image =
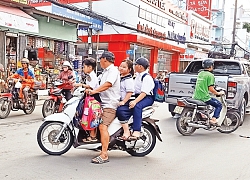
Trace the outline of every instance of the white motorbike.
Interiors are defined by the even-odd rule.
[[[180,117],[177,119],[176,124],[177,129],[179,133],[185,136],[187,136],[193,134],[196,130],[197,129],[202,128],[209,131],[217,129],[219,132],[224,133],[229,133],[233,132],[239,127],[240,121],[240,117],[236,109],[228,109],[225,95],[221,95],[223,96],[216,96],[214,97],[222,103],[222,109],[220,115],[220,116],[217,120],[219,127],[210,124],[209,122],[212,117],[214,111],[213,107],[201,101],[190,98],[181,98],[177,99],[177,105],[174,111],[175,113],[180,114]],[[217,87],[216,89],[217,91],[221,91],[221,90],[225,91],[224,89]]]
[[[83,142],[83,139],[88,137],[88,132],[84,130],[80,130],[74,126],[73,120],[76,110],[76,108],[80,100],[84,93],[84,89],[80,87],[74,91],[73,96],[65,105],[61,113],[57,113],[50,115],[45,118],[43,123],[40,127],[37,133],[37,140],[40,147],[44,152],[50,155],[61,155],[67,152],[73,144],[73,147],[78,149],[101,150],[100,133],[97,129],[97,136],[98,142],[93,142],[89,143]],[[108,131],[110,135],[109,150],[116,150],[114,149],[122,150],[127,152],[133,156],[144,156],[150,153],[154,149],[156,142],[156,136],[161,142],[162,140],[159,134],[161,134],[160,130],[157,124],[158,120],[151,119],[150,117],[154,111],[153,107],[150,106],[143,109],[142,119],[142,124],[141,135],[139,140],[133,141],[122,141],[117,138],[123,134],[123,129],[117,117],[111,124],[108,128]],[[129,126],[131,127],[133,120],[132,116],[129,122]]]

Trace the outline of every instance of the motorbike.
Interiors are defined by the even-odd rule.
[[[217,120],[219,126],[218,127],[209,123],[212,117],[215,108],[201,101],[190,98],[181,98],[177,99],[177,105],[174,111],[175,113],[180,114],[180,117],[177,119],[176,124],[177,129],[179,133],[185,136],[188,136],[193,134],[196,130],[196,129],[203,128],[204,130],[208,130],[211,131],[217,129],[219,132],[224,133],[231,133],[235,131],[239,126],[240,122],[240,117],[236,109],[229,109],[227,106],[225,94],[220,96],[216,96],[214,97],[222,103],[222,109],[220,115],[220,116]],[[216,90],[218,92],[222,90],[225,91],[224,89],[217,87]]]
[[[51,114],[58,113],[62,111],[64,105],[67,101],[62,93],[63,89],[72,89],[73,87],[74,86],[68,83],[63,83],[63,82],[59,80],[60,81],[54,81],[53,84],[52,88],[50,88],[49,93],[48,91],[49,97],[48,99],[44,101],[44,103],[42,107],[42,114],[44,118]]]
[[[19,94],[21,82],[21,80],[19,80],[16,84],[14,79],[10,79],[9,81],[8,79],[8,92],[6,93],[2,93],[0,97],[0,118],[3,119],[7,117],[10,113],[11,109],[13,111],[24,110],[22,111],[26,114],[30,114],[35,110],[37,95],[37,89],[35,88],[29,89],[28,94],[27,108],[25,108],[22,99],[19,98]]]
[[[37,141],[40,148],[46,153],[50,155],[61,155],[67,152],[72,146],[77,149],[100,150],[102,146],[100,142],[100,133],[97,129],[97,137],[98,141],[89,143],[83,142],[83,139],[88,137],[88,132],[76,126],[73,121],[77,106],[82,96],[81,93],[85,89],[79,87],[74,91],[73,96],[65,105],[61,113],[57,113],[50,115],[45,118],[43,123],[38,130],[37,135]],[[159,121],[150,118],[154,111],[153,107],[147,107],[143,109],[142,119],[142,125],[141,134],[139,140],[133,141],[122,141],[118,139],[123,133],[123,129],[117,117],[111,124],[108,128],[108,131],[110,135],[109,150],[121,150],[126,152],[133,156],[144,156],[150,153],[154,149],[156,142],[156,136],[161,142],[162,140],[160,136],[161,132],[158,125],[156,123]],[[131,129],[133,117],[131,117],[129,121],[129,125]]]

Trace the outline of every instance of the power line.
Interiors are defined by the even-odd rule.
[[[107,17],[99,14],[95,12],[85,8],[86,9],[81,9],[71,5],[67,5],[63,4],[60,3],[55,0],[46,0],[56,5],[70,10],[75,11],[90,17],[100,20],[109,25],[113,25],[127,29],[145,34],[156,38],[163,39],[180,43],[186,43],[202,45],[207,45],[211,46],[218,45],[232,45],[232,43],[223,44],[221,43],[214,44],[210,43],[203,43],[188,41],[184,41],[173,39],[163,36],[161,36],[153,34],[139,30],[136,28],[128,26],[123,23],[119,23],[115,21],[114,21]],[[233,44],[235,44],[234,42]]]

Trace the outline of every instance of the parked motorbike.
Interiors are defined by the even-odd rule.
[[[54,82],[53,81],[53,85],[51,89],[50,87],[49,93],[49,97],[48,99],[44,101],[44,103],[42,107],[42,114],[44,118],[52,114],[61,112],[65,103],[67,102],[63,94],[62,93],[63,89],[73,89],[73,85],[72,85],[69,83],[63,83],[63,82],[59,80]]]
[[[37,140],[40,147],[44,152],[50,155],[61,155],[67,152],[71,148],[72,144],[74,148],[81,149],[87,149],[92,150],[101,149],[100,136],[99,130],[97,130],[97,136],[98,142],[92,143],[86,143],[81,139],[87,138],[88,132],[75,126],[72,120],[75,114],[77,106],[82,96],[83,88],[79,87],[74,92],[74,97],[67,102],[64,107],[63,111],[60,113],[56,113],[46,117],[43,124],[40,127],[37,133]],[[158,121],[150,118],[154,111],[153,107],[147,107],[143,109],[142,118],[143,116],[141,135],[139,140],[135,141],[122,141],[117,138],[123,134],[123,129],[117,117],[111,124],[108,129],[110,136],[109,150],[116,150],[114,149],[122,150],[127,152],[133,156],[144,156],[150,153],[154,149],[156,142],[156,137],[161,141],[160,133],[160,129],[156,123]],[[132,116],[129,122],[129,126],[131,127],[133,119]]]
[[[22,99],[19,98],[19,95],[20,87],[18,87],[18,84],[20,84],[20,82],[19,80],[16,84],[14,80],[15,79],[11,79],[9,80],[8,81],[8,91],[10,91],[6,93],[2,93],[0,97],[0,118],[3,119],[7,117],[10,113],[11,109],[13,111],[23,110],[25,114],[30,114],[34,111],[36,103],[37,95],[37,89],[31,89],[28,91],[28,95],[27,108],[25,108]]]
[[[179,133],[185,136],[187,136],[193,134],[196,130],[197,129],[202,128],[209,131],[217,129],[219,132],[224,133],[231,133],[235,131],[239,126],[240,122],[240,117],[237,111],[237,110],[227,108],[226,98],[225,95],[221,95],[223,96],[215,96],[215,98],[219,100],[222,104],[222,109],[220,115],[220,116],[217,120],[219,127],[214,126],[216,125],[211,125],[209,122],[212,117],[215,108],[201,101],[190,98],[181,98],[177,99],[177,105],[174,112],[178,114],[181,114],[179,118],[177,119],[176,124],[177,129]],[[218,91],[224,90],[218,87],[215,89]]]

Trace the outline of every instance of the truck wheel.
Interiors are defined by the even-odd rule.
[[[243,123],[245,118],[246,110],[246,102],[245,98],[243,98],[239,109],[240,121],[240,127]]]

